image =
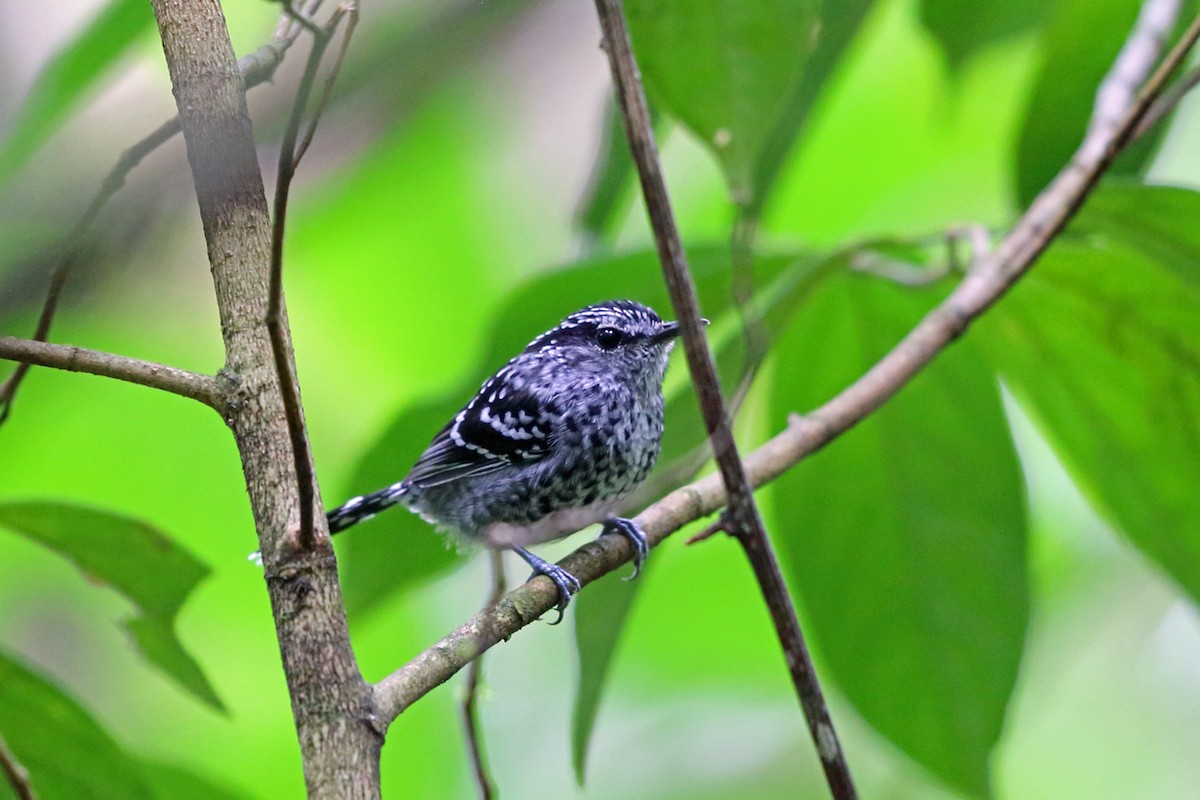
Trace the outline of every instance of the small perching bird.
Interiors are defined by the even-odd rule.
[[[598,522],[630,539],[636,548],[634,577],[649,551],[645,535],[630,519],[613,516],[623,500],[645,479],[658,458],[663,428],[662,382],[670,350],[680,330],[676,322],[664,322],[652,309],[630,300],[618,300],[591,305],[565,318],[559,325],[540,336],[484,383],[477,394],[434,438],[405,479],[375,493],[354,498],[328,514],[330,532],[334,534],[401,502],[428,521],[466,541],[516,551],[535,571],[550,578],[559,589],[559,619],[580,584],[571,573],[532,554],[526,547],[560,538]]]

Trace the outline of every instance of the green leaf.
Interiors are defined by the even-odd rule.
[[[957,69],[974,53],[990,45],[1040,26],[1049,12],[1050,5],[1042,0],[1011,0],[999,3],[987,2],[964,2],[960,0],[922,0],[920,17],[923,25],[937,41],[946,55],[951,67]]]
[[[988,758],[1000,735],[1008,700],[1015,684],[1028,618],[1023,493],[1016,453],[1010,439],[995,378],[965,341],[946,351],[893,399],[822,451],[800,463],[772,485],[773,524],[792,587],[801,595],[816,645],[838,686],[874,728],[947,784],[976,796],[989,793]],[[853,381],[895,345],[938,298],[939,291],[905,289],[876,278],[849,274],[831,280],[805,307],[779,346],[772,414],[781,425],[789,413],[814,408]]]
[[[131,757],[72,699],[55,686],[0,650],[0,732],[16,757],[28,771],[30,782],[40,800],[73,800],[78,797],[93,800],[112,800],[151,799],[153,795],[145,783],[137,760]]]
[[[180,608],[198,582],[209,574],[208,568],[158,530],[145,522],[107,512],[57,503],[13,502],[0,504],[0,524],[43,545],[72,562],[91,580],[110,586],[135,604],[139,614],[124,623],[144,656],[193,695],[217,710],[226,710],[194,659],[185,650],[174,634],[174,621]]]
[[[577,782],[582,786],[585,778],[587,754],[605,682],[614,659],[618,641],[638,590],[654,571],[647,566],[636,581],[621,580],[623,576],[613,573],[589,586],[586,593],[580,595],[579,601],[586,595],[586,602],[577,602],[574,618],[579,670],[572,719],[572,762]]]
[[[1027,205],[1068,162],[1086,132],[1100,83],[1112,65],[1134,24],[1141,4],[1140,0],[1056,0],[1043,35],[1043,61],[1019,136],[1017,158],[1016,187],[1021,205]],[[1148,161],[1165,126],[1160,125],[1155,133],[1149,134],[1126,150],[1110,170],[1111,175],[1137,175]]]
[[[817,0],[630,0],[626,4],[629,27],[645,82],[657,99],[715,153],[724,170],[735,203],[751,203],[755,194],[755,165],[760,153],[780,119],[782,108],[800,84],[807,58],[815,46],[819,17]]]
[[[1200,504],[1194,487],[1200,464],[1200,288],[1194,278],[1200,241],[1196,228],[1157,217],[1165,205],[1197,205],[1195,195],[1185,204],[1177,190],[1146,188],[1099,192],[1096,216],[1088,208],[1065,238],[1059,240],[1034,270],[981,324],[977,335],[1008,386],[1039,427],[1071,475],[1097,509],[1196,600],[1200,602]],[[1124,209],[1125,228],[1108,228],[1111,210]],[[1192,261],[1174,264],[1173,258],[1191,251]],[[1143,249],[1156,230],[1163,236]]]
[[[88,25],[45,66],[33,86],[0,154],[0,184],[5,181],[26,162],[75,108],[86,99],[142,33],[152,27],[153,19],[150,6],[142,0],[111,0]]]

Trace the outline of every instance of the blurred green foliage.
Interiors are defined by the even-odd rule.
[[[1187,108],[1129,155],[1031,275],[889,405],[760,494],[863,797],[1192,797],[1200,772],[1192,743],[1200,702],[1200,510],[1193,496],[1200,449],[1200,244],[1196,162],[1156,154],[1197,148]],[[961,277],[944,273],[943,231],[966,222],[1002,229],[1063,163],[1085,129],[1097,82],[1123,42],[1138,2],[952,3],[930,0],[680,3],[627,0],[633,36],[659,116],[666,171],[728,392],[749,373],[730,287],[729,237],[738,216],[759,217],[751,314],[763,320],[773,345],[738,418],[747,450],[860,375]],[[632,174],[607,99],[607,68],[589,3],[420,2],[366,8],[344,75],[293,190],[286,283],[306,412],[327,503],[398,480],[449,412],[523,343],[581,304],[619,295],[667,306]],[[256,546],[234,446],[220,419],[192,403],[111,381],[34,369],[0,438],[0,732],[43,797],[284,797],[303,791],[291,716],[261,574],[244,557]],[[505,797],[700,798],[825,796],[817,764],[756,586],[736,546],[719,538],[686,550],[675,536],[632,585],[610,577],[578,597],[575,636],[538,624],[489,654],[481,709],[493,773]],[[40,14],[5,8],[0,101],[0,334],[30,333],[57,246],[119,152],[173,113],[173,99],[142,5],[111,0]],[[177,141],[146,161],[87,238],[52,338],[214,373],[222,365],[218,323],[183,153]],[[380,678],[468,616],[487,595],[486,564],[456,553],[414,516],[385,514],[337,544],[356,652],[367,680]],[[473,797],[458,721],[456,687],[441,688],[408,710],[390,729],[383,764],[386,797]],[[669,374],[668,442],[652,485],[657,493],[700,469],[701,426],[682,368]],[[270,163],[302,59],[292,55],[274,83],[250,96],[265,163]],[[226,7],[239,53],[270,39],[279,6],[265,3]],[[910,286],[848,267],[862,253],[923,279]],[[133,647],[113,631],[134,604]],[[87,585],[67,561],[125,596]]]

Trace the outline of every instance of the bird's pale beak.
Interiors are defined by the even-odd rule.
[[[678,337],[681,333],[680,323],[674,321],[672,322],[664,323],[663,327],[655,334],[651,338],[651,343],[658,344]],[[701,318],[700,322],[703,327],[710,323],[707,319]]]

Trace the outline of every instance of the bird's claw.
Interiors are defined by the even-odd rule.
[[[635,551],[634,558],[634,572],[623,580],[633,580],[639,576],[643,565],[649,553],[649,545],[646,535],[633,520],[619,517],[610,517],[604,521],[604,532],[614,532],[627,538],[633,545]]]
[[[522,548],[513,548],[533,569],[530,580],[540,575],[547,577],[555,584],[559,593],[559,602],[555,608],[559,614],[556,620],[550,624],[555,625],[561,622],[571,599],[581,588],[581,584],[577,578],[569,572],[558,565],[547,562],[529,551]]]

